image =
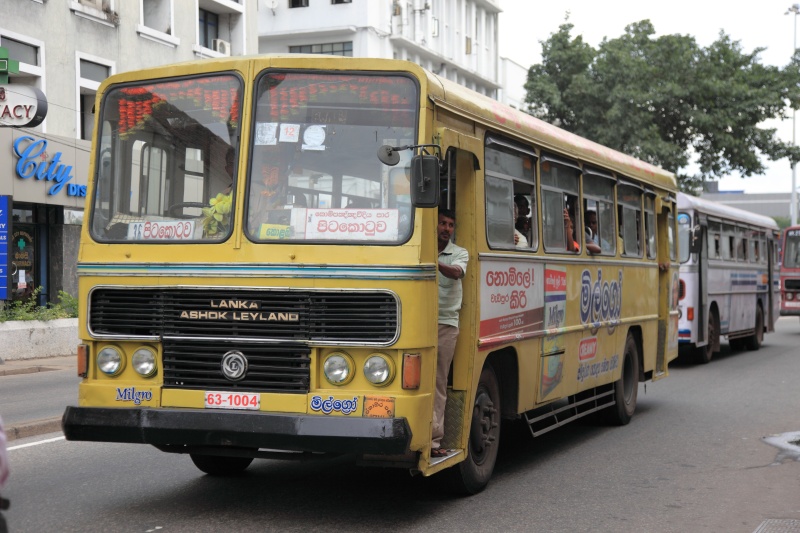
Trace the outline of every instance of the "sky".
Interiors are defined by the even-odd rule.
[[[653,24],[656,35],[677,34],[694,36],[700,46],[707,47],[724,31],[732,40],[740,42],[743,52],[750,53],[756,48],[766,48],[759,56],[762,64],[783,67],[789,63],[796,40],[795,25],[800,23],[794,14],[785,14],[793,2],[786,0],[761,0],[757,2],[738,2],[714,0],[675,0],[669,1],[627,0],[559,0],[555,1],[519,0],[500,0],[499,5],[503,11],[499,18],[499,54],[527,67],[540,61],[541,45],[563,22],[568,11],[573,36],[582,35],[585,42],[597,48],[603,38],[613,39],[621,36],[628,24],[647,19]],[[791,192],[792,180],[791,167],[787,159],[772,162],[762,157],[766,170],[763,175],[744,178],[733,176],[719,180],[719,191],[742,191],[750,193]],[[792,117],[786,120],[769,122],[764,125],[778,129],[778,138],[792,143]],[[795,182],[800,188],[800,175]]]

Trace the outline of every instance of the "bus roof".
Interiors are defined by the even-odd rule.
[[[779,227],[774,219],[720,203],[704,199],[679,192],[677,198],[678,210],[694,210],[709,215],[724,219],[779,231]]]
[[[101,84],[101,93],[108,84],[229,69],[248,70],[252,68],[260,69],[272,66],[279,68],[300,68],[342,70],[372,70],[388,72],[401,71],[413,73],[419,80],[423,91],[436,105],[453,110],[493,130],[534,143],[545,150],[616,172],[621,177],[629,177],[668,190],[677,190],[676,180],[673,174],[663,169],[571,133],[430,72],[410,61],[378,58],[359,58],[313,54],[265,54],[194,60],[142,70],[115,74]]]
[[[534,142],[544,149],[575,158],[581,162],[611,170],[623,177],[635,178],[649,184],[670,190],[677,190],[676,180],[673,174],[661,168],[576,135],[451,81],[426,71],[437,83],[429,83],[429,93],[435,104],[452,108],[494,129],[517,137],[521,136]],[[436,94],[435,84],[441,84],[442,94]]]

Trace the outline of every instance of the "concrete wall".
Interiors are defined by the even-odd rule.
[[[0,353],[0,359],[6,361],[75,355],[77,351],[77,346],[80,342],[77,331],[78,319],[74,319],[62,319],[43,322],[39,321],[12,321],[0,323],[0,336],[3,340],[3,349]]]

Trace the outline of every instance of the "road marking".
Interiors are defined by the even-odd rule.
[[[18,449],[49,443],[62,440],[66,440],[64,436],[52,438],[20,445],[12,446],[7,448],[7,451],[12,451]]]

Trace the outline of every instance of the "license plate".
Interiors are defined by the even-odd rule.
[[[260,394],[256,393],[223,392],[209,391],[205,391],[205,408],[214,409],[231,409],[256,410],[260,410]]]

